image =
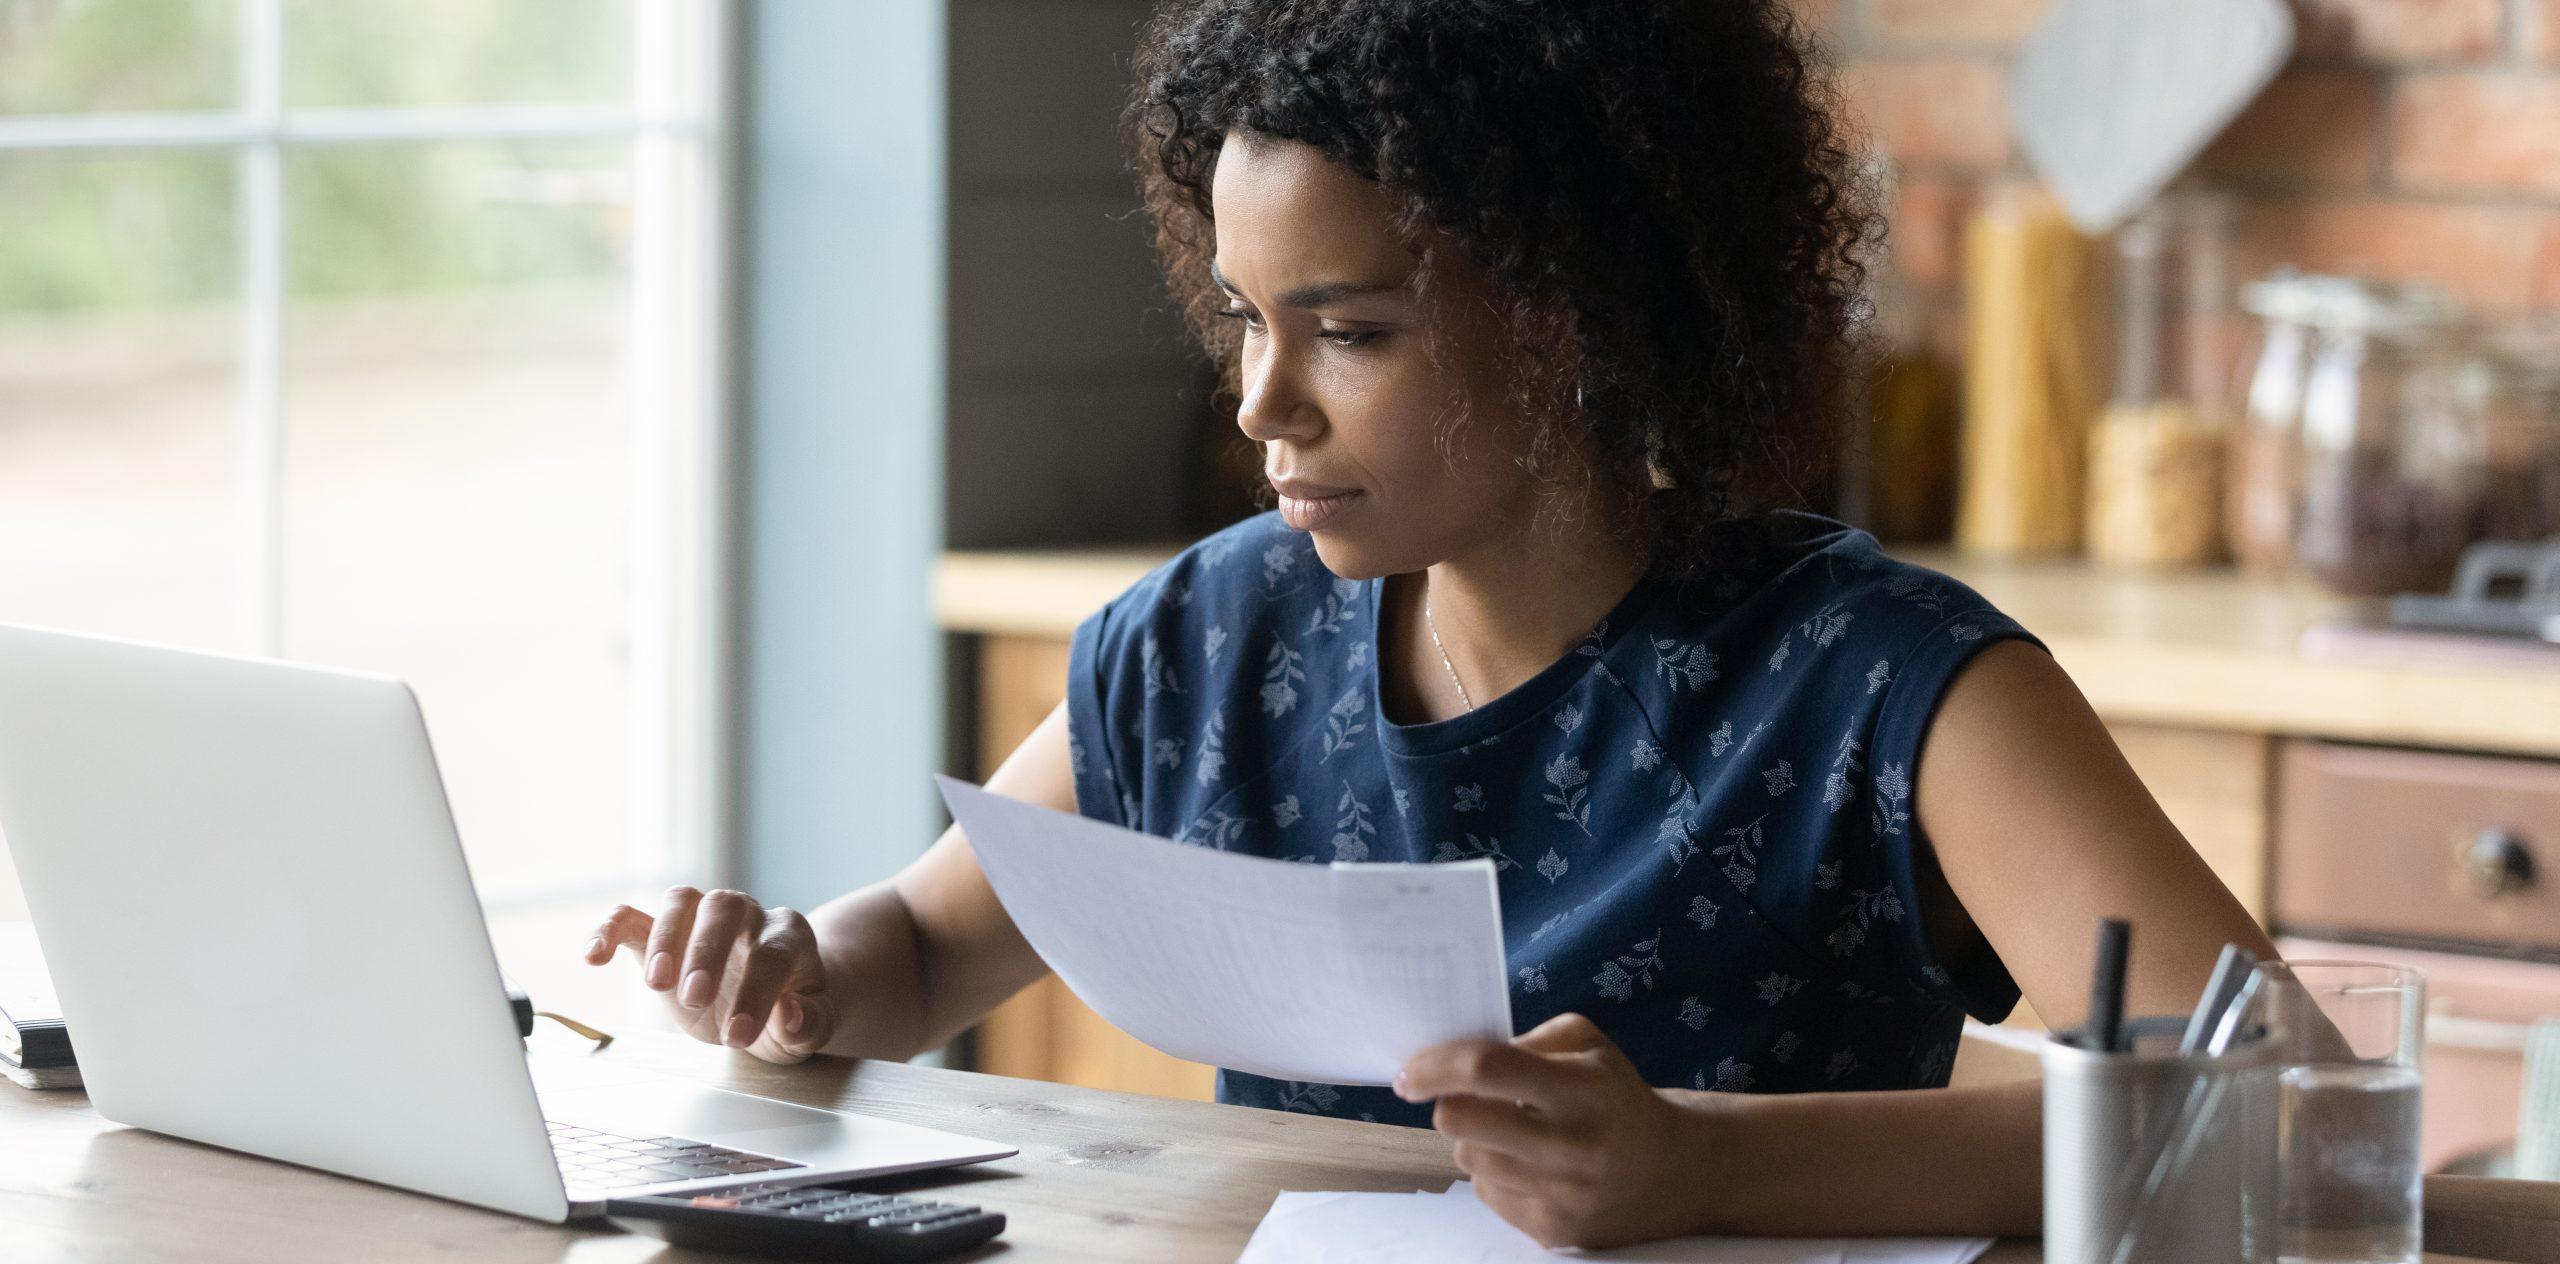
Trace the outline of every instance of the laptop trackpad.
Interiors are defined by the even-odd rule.
[[[540,1094],[545,1116],[554,1121],[631,1136],[648,1137],[671,1135],[702,1141],[738,1145],[737,1134],[787,1129],[823,1138],[845,1122],[843,1115],[770,1099],[673,1082],[555,1090]]]
[[[678,1083],[563,1090],[542,1094],[546,1116],[555,1121],[644,1138],[674,1136],[789,1159],[815,1169],[884,1173],[1000,1159],[1018,1152],[1013,1148],[913,1125],[798,1106],[774,1100]]]

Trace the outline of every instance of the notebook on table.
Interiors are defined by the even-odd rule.
[[[69,1038],[30,925],[0,923],[0,1075],[28,1089],[74,1088],[82,1085]]]

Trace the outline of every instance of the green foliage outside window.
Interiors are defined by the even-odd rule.
[[[615,141],[534,141],[295,146],[285,159],[286,289],[297,298],[467,290],[618,276],[629,147]],[[0,153],[0,321],[228,302],[237,294],[240,214],[236,153],[227,147]],[[288,107],[325,109],[539,102],[623,105],[631,100],[632,18],[628,0],[287,0],[285,90]],[[0,116],[230,110],[238,91],[237,0],[0,0]]]

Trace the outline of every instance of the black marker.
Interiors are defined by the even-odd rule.
[[[2095,968],[2092,984],[2090,1014],[2087,1028],[2090,1049],[2100,1052],[2111,1052],[2117,1049],[2121,1032],[2130,931],[2129,924],[2121,919],[2108,918],[2101,921],[2097,942]]]

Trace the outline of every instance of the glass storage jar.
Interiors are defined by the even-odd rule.
[[[2227,197],[2208,189],[2183,189],[2164,195],[2120,228],[2113,243],[2116,298],[2114,388],[2090,435],[2087,543],[2091,558],[2105,564],[2160,569],[2200,566],[2219,560],[2223,550],[2222,499],[2231,406],[2226,332],[2230,306],[2227,267],[2231,206]]]
[[[2301,404],[2319,298],[2339,285],[2338,278],[2304,275],[2287,266],[2242,289],[2239,306],[2259,321],[2251,365],[2243,387],[2240,414],[2233,429],[2226,484],[2225,531],[2233,556],[2245,569],[2267,574],[2290,569],[2299,495],[2299,425]]]
[[[2317,305],[2316,333],[2300,409],[2301,499],[2294,547],[2298,565],[2334,591],[2360,595],[2440,591],[2449,580],[2462,549],[2476,537],[2486,478],[2479,419],[2460,388],[2452,305],[2430,289],[2367,284],[2328,295]]]

